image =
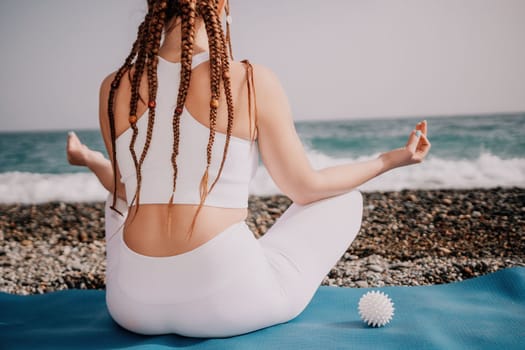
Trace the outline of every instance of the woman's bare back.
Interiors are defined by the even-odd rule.
[[[135,216],[135,206],[129,211],[124,230],[124,240],[129,248],[140,254],[150,256],[172,256],[189,251],[207,242],[228,227],[246,218],[247,208],[226,208],[203,206],[197,218],[191,237],[187,236],[198,206],[191,204],[175,204],[169,209],[167,204],[141,204]],[[246,71],[242,63],[232,61],[230,71],[234,110],[234,123],[232,136],[249,140],[255,128],[254,117],[250,118],[248,112],[248,92],[246,84]],[[209,64],[207,60],[193,69],[185,107],[196,121],[205,126],[209,127],[209,102],[211,98],[209,71]],[[117,137],[126,131],[130,126],[128,120],[131,89],[127,73],[115,95],[115,128]],[[109,132],[104,126],[104,119],[107,120],[107,98],[114,73],[105,79],[101,88],[101,104],[100,109],[102,134],[109,150],[111,145]],[[221,93],[217,117],[216,132],[226,133],[228,115],[225,95]],[[147,106],[148,86],[145,74],[139,88],[140,97],[136,115],[147,118]],[[176,61],[170,53],[160,51],[160,56],[170,62]],[[171,235],[167,232],[168,209],[172,216]],[[121,194],[125,193],[122,183],[117,182],[117,193]],[[206,150],[202,149],[202,158],[206,157]],[[172,148],[171,143],[165,147]]]

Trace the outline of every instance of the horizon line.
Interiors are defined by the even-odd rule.
[[[373,120],[377,121],[386,120],[395,120],[414,119],[419,118],[428,119],[464,117],[480,117],[503,116],[516,116],[525,115],[525,110],[523,111],[491,112],[458,114],[436,114],[423,116],[419,115],[414,115],[398,116],[394,115],[390,116],[369,116],[365,117],[361,116],[355,117],[332,117],[328,119],[295,119],[293,123],[316,123],[331,122],[354,121],[360,121]],[[27,132],[31,133],[46,132],[59,132],[80,131],[88,131],[99,130],[99,128],[95,126],[95,127],[62,128],[36,129],[16,129],[0,130],[0,133],[14,133]]]

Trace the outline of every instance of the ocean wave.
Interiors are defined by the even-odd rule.
[[[395,191],[405,189],[459,189],[525,186],[525,158],[502,159],[488,152],[480,155],[476,160],[453,160],[431,157],[421,164],[395,169],[376,178],[359,187],[363,192],[378,191]],[[52,201],[81,202],[101,201],[105,200],[107,193],[92,173],[44,174],[21,172],[7,172],[0,174],[0,203],[39,203]],[[280,193],[279,189],[270,177],[265,169],[261,164],[250,187],[250,193],[256,195],[270,195]],[[317,169],[343,164],[373,159],[378,155],[350,159],[334,158],[315,151],[308,151],[308,157],[313,167]]]
[[[43,174],[23,172],[8,172],[0,174],[0,203],[39,203],[52,201],[75,202],[82,202],[103,201],[107,196],[107,192],[92,173]]]
[[[464,159],[458,160],[444,159],[437,157],[430,157],[422,163],[392,170],[377,177],[360,186],[359,189],[365,192],[378,191],[396,191],[404,189],[458,189],[508,187],[525,187],[525,158],[503,159],[488,152],[484,152],[476,159]],[[344,164],[368,160],[376,158],[378,154],[351,159],[333,158],[322,153],[309,150],[308,155],[313,168],[317,169]],[[260,165],[250,189],[250,193],[257,195],[268,195],[279,193],[279,189],[272,180],[264,167]]]

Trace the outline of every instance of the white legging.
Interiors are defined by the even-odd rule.
[[[106,233],[107,255],[106,280],[106,303],[111,316],[121,326],[133,332],[150,335],[171,333],[194,337],[226,337],[242,334],[291,320],[301,313],[310,301],[323,279],[350,245],[360,229],[362,214],[362,196],[357,190],[346,194],[326,199],[303,206],[292,204],[262,238],[256,239],[244,221],[231,226],[206,243],[186,253],[168,257],[152,257],[139,254],[127,247],[123,240],[122,230],[124,218],[109,209],[110,197],[106,204]],[[126,203],[119,200],[118,205],[121,210],[126,210]]]

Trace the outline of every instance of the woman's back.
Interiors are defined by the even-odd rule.
[[[257,153],[254,141],[255,119],[249,115],[247,73],[242,63],[232,62],[230,67],[231,87],[235,117],[225,167],[219,181],[206,200],[197,217],[190,240],[187,236],[198,208],[199,184],[205,165],[209,127],[210,75],[209,54],[205,51],[195,54],[193,68],[184,110],[180,118],[180,131],[178,163],[178,185],[173,198],[173,205],[169,206],[173,173],[170,157],[173,145],[173,135],[171,125],[180,79],[180,65],[173,51],[164,51],[160,49],[157,71],[158,84],[155,126],[152,130],[151,143],[141,171],[142,180],[140,202],[140,208],[135,215],[132,208],[125,227],[125,243],[133,250],[141,254],[151,256],[171,256],[186,252],[206,242],[231,225],[245,219],[246,214],[248,183],[256,165]],[[129,77],[133,75],[133,68],[129,75],[125,75],[115,95],[115,123],[117,166],[126,185],[127,200],[130,205],[136,187],[136,174],[129,148],[133,133],[128,122],[131,93],[131,83]],[[216,133],[212,156],[213,160],[209,177],[208,188],[215,179],[222,157],[228,122],[227,98],[222,94],[220,98],[215,129]],[[148,122],[148,81],[145,73],[139,91],[140,97],[137,109],[139,135],[134,145],[139,158],[142,151]],[[114,76],[109,76],[103,84],[107,89]],[[172,222],[169,233],[167,228],[168,220]],[[162,190],[163,195],[151,194]],[[171,218],[167,217],[170,210]],[[156,169],[150,167],[154,164]]]

